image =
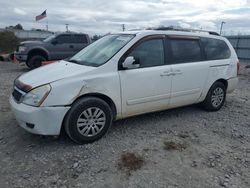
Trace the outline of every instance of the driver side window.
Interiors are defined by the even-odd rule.
[[[152,39],[144,42],[143,42],[133,49],[128,55],[129,56],[133,56],[136,61],[136,63],[138,63],[140,64],[140,68],[145,67],[150,67],[155,66],[164,65],[164,44],[162,39]]]

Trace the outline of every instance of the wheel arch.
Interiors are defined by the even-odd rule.
[[[221,79],[223,78],[216,80],[213,84],[217,82],[220,82],[224,84],[227,90],[228,85],[228,81],[225,79]]]
[[[114,102],[111,98],[104,94],[98,93],[89,93],[82,95],[78,97],[74,100],[72,104],[83,98],[90,97],[95,97],[101,99],[107,103],[110,107],[112,111],[113,115],[114,120],[115,119],[117,115],[117,110],[116,106]]]
[[[32,56],[36,55],[40,55],[46,58],[47,61],[49,58],[49,56],[47,52],[43,49],[39,48],[35,48],[35,49],[30,50],[28,54],[28,59],[27,57],[28,61]]]

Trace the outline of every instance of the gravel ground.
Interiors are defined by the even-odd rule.
[[[192,188],[199,187],[203,188],[210,187],[235,187],[250,188],[250,80],[250,69],[246,69],[244,64],[241,68],[240,82],[237,89],[233,94],[228,95],[225,106],[218,112],[206,112],[195,106],[191,106],[144,115],[115,122],[106,136],[95,143],[84,145],[73,144],[64,134],[58,138],[37,136],[28,133],[19,127],[10,109],[8,98],[11,92],[13,80],[21,73],[28,71],[24,66],[0,61],[0,168],[0,187],[64,187],[101,187],[106,188],[115,187],[179,187]]]

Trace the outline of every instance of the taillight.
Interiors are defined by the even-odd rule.
[[[240,62],[238,60],[237,65],[237,75],[239,75],[240,67]]]

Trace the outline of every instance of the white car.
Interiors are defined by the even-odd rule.
[[[223,105],[226,98],[226,93],[232,92],[236,87],[238,80],[239,61],[235,52],[228,40],[213,33],[150,30],[152,31],[134,31],[107,35],[85,48],[67,61],[63,60],[37,69],[22,75],[15,80],[13,93],[10,97],[10,104],[18,122],[23,128],[32,133],[43,135],[59,135],[63,126],[71,139],[78,143],[85,143],[92,142],[102,137],[107,131],[113,121],[131,116],[198,103],[202,104],[207,111],[218,111]]]

